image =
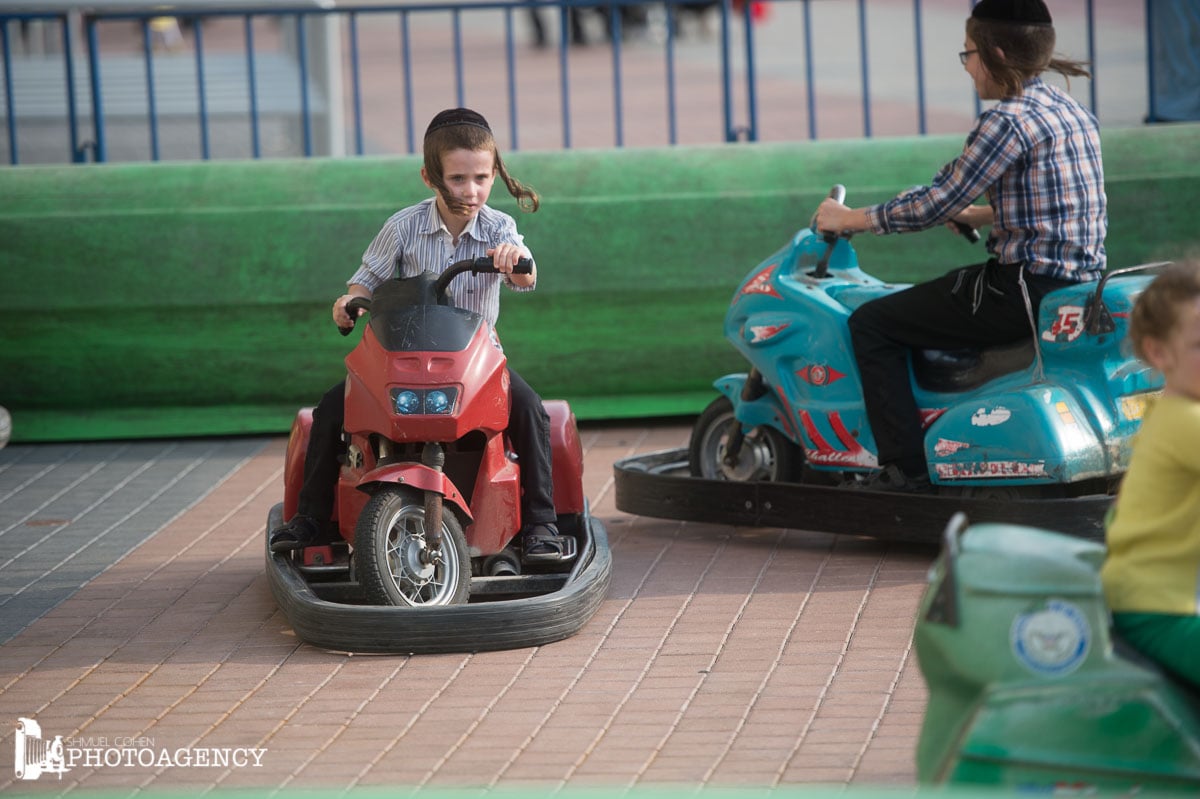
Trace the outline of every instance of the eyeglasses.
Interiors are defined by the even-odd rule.
[[[970,56],[978,52],[978,50],[976,49],[960,51],[958,55],[962,65],[965,66]]]

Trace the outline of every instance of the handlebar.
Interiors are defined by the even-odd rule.
[[[828,274],[828,262],[840,236],[835,232],[827,232],[822,235],[823,240],[827,245],[826,251],[819,260],[813,273],[816,278],[825,278]],[[844,204],[846,192],[845,186],[841,184],[834,184],[828,196],[840,204]],[[812,223],[814,232],[816,232],[815,223],[815,215]]]
[[[482,256],[476,258],[459,261],[451,265],[439,276],[435,285],[435,293],[439,298],[443,296],[451,281],[456,277],[464,272],[469,271],[475,274],[496,273],[492,256]],[[520,258],[513,270],[512,274],[528,274],[532,273],[533,263],[530,258]]]
[[[456,277],[464,272],[469,271],[475,274],[497,273],[492,256],[480,256],[480,257],[465,259],[454,263],[441,274],[434,285],[435,296],[441,299],[445,294],[450,282]],[[344,336],[353,331],[357,317],[364,312],[370,312],[371,299],[367,297],[355,297],[346,304],[346,310],[352,321],[351,327],[338,327],[339,333]],[[512,274],[531,274],[533,269],[533,259],[521,257],[514,267]]]
[[[951,221],[960,235],[967,239],[969,243],[974,244],[980,240],[980,235],[978,230],[965,223],[952,219]]]
[[[948,522],[943,532],[943,546],[950,560],[957,558],[959,551],[959,542],[969,525],[968,515],[961,511],[956,511]]]
[[[361,313],[370,311],[371,301],[370,297],[360,297],[356,296],[346,304],[346,312],[350,317],[352,324],[348,327],[344,327],[338,326],[339,333],[344,336],[348,335],[354,328],[354,322]]]
[[[951,627],[958,627],[961,620],[958,603],[957,562],[960,551],[960,541],[968,526],[968,519],[965,513],[959,511],[952,516],[943,533],[943,546],[941,583],[929,601],[925,616],[926,621]]]

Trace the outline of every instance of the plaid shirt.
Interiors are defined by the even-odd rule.
[[[884,204],[866,209],[874,233],[911,232],[943,224],[984,194],[994,212],[994,222],[987,241],[987,251],[1002,264],[1023,263],[1030,272],[1064,280],[1083,281],[1097,280],[1105,267],[1106,204],[1098,127],[1092,114],[1064,92],[1036,78],[1026,83],[1022,96],[1004,100],[982,113],[967,139],[962,154],[939,171],[930,185],[907,192]]]
[[[435,198],[431,198],[401,210],[390,217],[364,253],[361,266],[347,283],[361,285],[373,291],[384,281],[395,276],[413,276],[427,270],[439,274],[456,261],[485,255],[487,250],[501,243],[523,244],[523,236],[518,233],[514,218],[485,204],[463,230],[456,248],[436,209]],[[493,273],[476,275],[468,272],[455,278],[450,289],[454,306],[482,315],[495,327],[498,318],[500,286],[505,283],[516,291],[532,291],[534,286],[520,287],[511,284],[509,276]],[[397,257],[401,258],[399,274],[396,269]]]

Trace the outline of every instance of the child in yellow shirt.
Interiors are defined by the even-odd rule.
[[[1200,438],[1200,262],[1173,264],[1157,277],[1137,300],[1130,322],[1130,338],[1138,356],[1165,375],[1165,388],[1143,421],[1106,535],[1108,552],[1101,575],[1115,630],[1136,649],[1191,684],[1200,687]]]

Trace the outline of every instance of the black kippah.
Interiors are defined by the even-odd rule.
[[[1043,0],[979,0],[972,10],[971,16],[976,19],[1005,23],[1046,27],[1052,25],[1051,16]]]
[[[442,128],[461,125],[468,125],[481,128],[491,133],[491,128],[484,117],[471,109],[463,108],[456,108],[442,111],[437,114],[430,123],[425,133],[426,138],[433,132]]]

